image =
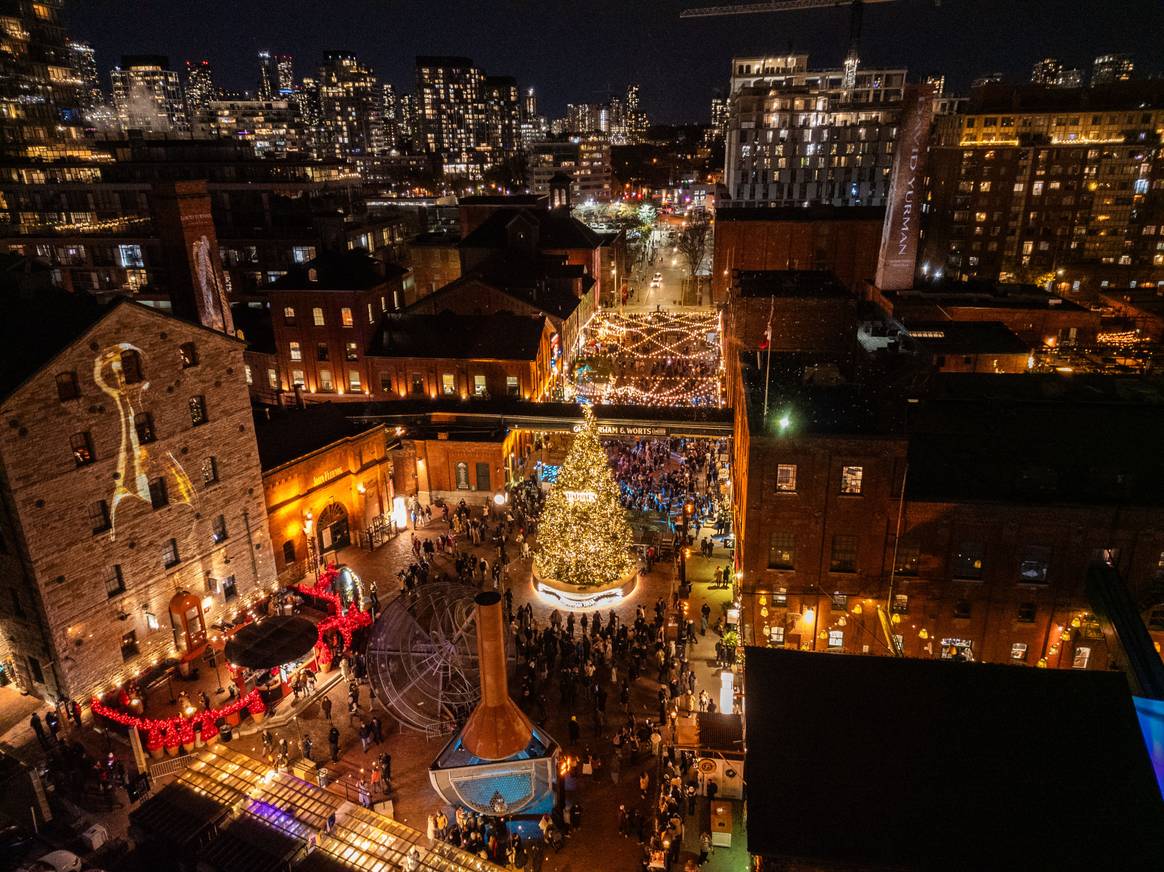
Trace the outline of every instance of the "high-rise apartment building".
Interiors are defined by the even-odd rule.
[[[645,134],[648,124],[647,116],[641,109],[639,96],[640,90],[639,85],[632,83],[627,86],[625,100],[625,121],[627,138],[631,141],[637,141]]]
[[[717,139],[723,139],[725,135],[729,116],[729,101],[721,97],[713,97],[711,104],[711,132],[713,137]]]
[[[100,83],[95,51],[89,44],[70,39],[67,43],[71,55],[72,67],[75,72],[79,85],[78,96],[80,108],[87,113],[104,104],[104,96]]]
[[[119,123],[124,130],[136,129],[151,133],[185,133],[190,130],[178,74],[169,68],[168,58],[164,56],[141,55],[137,56],[123,56],[121,65],[111,71],[113,102]]]
[[[1130,55],[1121,53],[1107,53],[1096,57],[1093,61],[1091,79],[1091,86],[1104,85],[1121,81],[1128,81],[1133,77],[1134,69],[1134,63]]]
[[[354,53],[343,51],[326,51],[319,75],[319,99],[321,118],[321,146],[328,155],[343,158],[355,158],[379,155],[384,151],[382,115],[382,93],[372,69],[361,64]]]
[[[508,76],[487,76],[484,81],[484,89],[487,142],[490,149],[492,162],[499,162],[516,156],[520,143],[520,94],[516,80]]]
[[[608,120],[602,104],[596,103],[571,103],[566,106],[565,129],[569,134],[586,135],[594,133],[605,133],[608,129]]]
[[[445,175],[479,177],[484,158],[476,149],[488,142],[484,94],[485,76],[467,57],[421,56],[416,58],[416,106],[419,140],[424,151],[435,155],[441,163]]]
[[[382,119],[384,131],[383,135],[385,148],[389,150],[399,147],[401,138],[400,125],[400,102],[394,85],[387,83],[382,87]]]
[[[189,60],[185,62],[186,75],[185,90],[185,97],[187,112],[193,126],[206,115],[210,102],[217,99],[217,92],[214,84],[212,67],[209,60],[203,59],[199,61]]]
[[[284,54],[276,56],[275,63],[277,92],[278,96],[284,99],[294,91],[295,84],[294,79],[294,67],[293,56]]]
[[[304,151],[306,142],[304,133],[296,108],[288,100],[212,100],[194,125],[195,134],[201,137],[230,139],[249,144],[258,158],[279,158]]]
[[[561,172],[570,177],[573,203],[583,203],[589,200],[604,202],[610,199],[612,191],[612,170],[610,144],[599,137],[590,137],[573,142],[536,142],[530,149],[528,155],[527,176],[531,193],[545,195],[550,193],[552,179]]]
[[[906,73],[905,69],[859,69],[853,88],[843,87],[844,70],[809,71],[807,54],[735,59],[732,68],[730,105],[725,147],[725,181],[732,206],[827,204],[877,206],[887,202],[895,141],[902,113]]]
[[[1048,57],[1040,60],[1034,64],[1030,78],[1031,84],[1056,85],[1063,70],[1061,62],[1055,58]]]
[[[939,119],[930,158],[930,201],[926,216],[928,225],[922,258],[923,271],[957,277],[1067,283],[1068,287],[1098,285],[1108,279],[1124,282],[1164,279],[1164,236],[1159,235],[1164,187],[1164,157],[1158,144],[1164,132],[1164,86],[1151,80],[1113,85],[1099,100],[1091,89],[1077,91],[1073,103],[1040,87],[994,88],[975,92],[962,114]]]
[[[73,57],[58,17],[64,0],[41,0],[37,2],[4,3],[0,31],[0,148],[32,156],[40,155],[46,146],[75,138],[80,130],[71,123],[81,102],[78,93],[80,81],[73,67]]]
[[[274,61],[269,51],[261,50],[258,54],[259,71],[257,92],[258,100],[270,101],[276,88],[277,74]]]

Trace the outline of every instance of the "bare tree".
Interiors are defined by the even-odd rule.
[[[687,223],[678,238],[676,245],[678,253],[682,257],[687,268],[693,293],[698,290],[698,280],[697,273],[707,253],[711,240],[711,225],[705,216],[692,216]]]

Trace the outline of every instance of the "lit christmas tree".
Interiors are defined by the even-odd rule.
[[[597,435],[593,411],[585,406],[583,427],[577,433],[546,501],[538,531],[538,552],[535,557],[536,570],[541,577],[581,588],[598,587],[616,582],[634,571],[638,564],[631,552],[633,536],[620,500],[620,491]]]

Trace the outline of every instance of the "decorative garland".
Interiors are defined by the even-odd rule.
[[[266,710],[259,690],[255,689],[220,708],[201,711],[189,717],[179,715],[166,718],[148,718],[129,714],[103,703],[95,697],[91,700],[91,708],[95,714],[126,727],[136,728],[147,735],[147,747],[165,747],[175,748],[182,744],[194,744],[196,726],[204,735],[217,729],[216,722],[221,718],[240,713],[245,708],[255,716]],[[337,630],[343,639],[345,650],[350,649],[353,633],[357,630],[373,623],[372,615],[359,609],[353,601],[345,614],[339,595],[331,589],[340,572],[334,564],[329,564],[314,585],[296,585],[299,592],[326,602],[333,614],[318,625],[318,640],[315,646],[317,660],[322,665],[332,663],[334,655],[324,636]]]

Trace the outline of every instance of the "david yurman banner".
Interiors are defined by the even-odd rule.
[[[881,290],[901,290],[913,287],[917,256],[921,205],[924,194],[924,174],[933,110],[933,90],[931,85],[916,85],[906,87],[901,123],[896,144],[891,186],[879,255],[876,284]]]

